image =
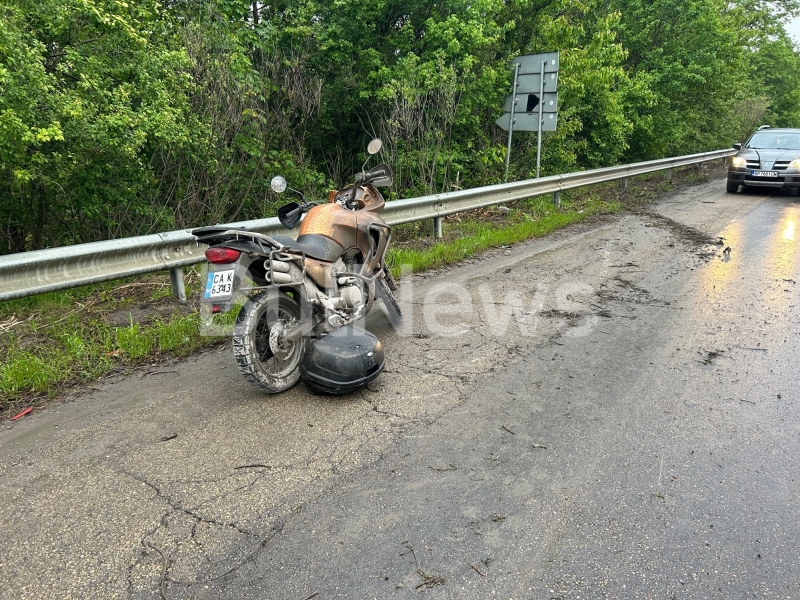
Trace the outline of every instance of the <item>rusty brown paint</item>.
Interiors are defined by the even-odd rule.
[[[348,210],[334,202],[318,205],[308,211],[300,226],[299,235],[312,234],[322,235],[340,245],[344,252],[356,247],[369,263],[365,265],[364,272],[371,275],[380,268],[380,261],[385,250],[386,242],[371,257],[372,243],[369,234],[369,228],[372,223],[385,224],[380,216],[385,204],[381,193],[372,185],[361,186],[361,194],[357,199],[360,207],[356,210]],[[322,281],[317,278],[326,278],[331,277],[316,269],[313,271],[307,266],[310,276],[320,285]],[[335,198],[336,193],[330,193],[328,199]],[[346,189],[339,193],[348,193]],[[327,288],[331,286],[321,284]]]

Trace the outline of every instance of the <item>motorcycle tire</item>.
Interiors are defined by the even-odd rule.
[[[265,391],[271,393],[283,392],[296,384],[300,377],[300,365],[305,355],[308,339],[305,335],[294,342],[287,348],[276,348],[270,342],[270,334],[276,326],[287,326],[296,322],[301,317],[301,309],[298,303],[288,295],[274,290],[267,290],[249,298],[238,314],[234,327],[233,341],[233,351],[239,370],[246,380]]]
[[[392,292],[387,283],[386,279],[381,279],[377,282],[376,293],[377,297],[381,300],[386,310],[390,323],[396,327],[402,322],[402,312]]]
[[[397,290],[398,288],[389,268],[388,267],[384,267],[385,280],[390,291],[393,292]]]

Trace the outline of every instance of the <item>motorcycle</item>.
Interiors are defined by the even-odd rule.
[[[383,303],[392,324],[398,324],[403,317],[392,292],[396,286],[385,260],[392,230],[380,217],[386,203],[378,188],[392,185],[392,175],[386,164],[365,171],[369,156],[352,183],[340,190],[330,191],[327,203],[309,202],[302,193],[289,187],[282,176],[273,177],[270,188],[276,193],[293,192],[299,196],[299,202],[292,202],[278,209],[279,221],[289,230],[301,222],[297,240],[287,236],[269,236],[243,229],[220,226],[204,227],[191,231],[198,241],[209,245],[205,253],[208,263],[207,280],[201,303],[209,306],[212,314],[231,312],[240,294],[248,296],[235,319],[232,343],[237,366],[246,380],[269,393],[278,393],[293,387],[299,380],[305,357],[312,343],[356,322],[369,312],[376,297]],[[360,369],[356,384],[361,385],[377,376],[383,368],[381,344],[368,332],[359,332],[373,337],[380,357],[379,365],[375,352],[367,353],[370,358],[355,356]],[[376,137],[366,148],[370,156],[377,154],[383,145]],[[332,390],[305,380],[311,391],[322,392]],[[352,389],[345,380],[333,393]],[[336,352],[340,346],[328,345]],[[340,365],[330,369],[343,371]]]

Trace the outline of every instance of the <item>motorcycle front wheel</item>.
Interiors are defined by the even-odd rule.
[[[376,295],[383,303],[387,313],[389,320],[393,327],[397,328],[401,324],[403,319],[401,310],[394,296],[390,286],[385,278],[378,281],[376,289]],[[391,284],[394,284],[393,279]]]
[[[287,390],[296,384],[300,377],[299,367],[304,356],[307,345],[307,337],[303,337],[285,346],[278,343],[281,332],[298,321],[301,315],[300,305],[286,294],[271,289],[250,297],[238,314],[234,328],[233,341],[233,349],[238,368],[246,380],[265,391],[271,393],[277,393]]]

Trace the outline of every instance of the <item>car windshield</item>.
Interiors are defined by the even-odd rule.
[[[763,131],[755,133],[748,142],[746,147],[753,149],[771,149],[800,150],[800,133],[774,132]]]

